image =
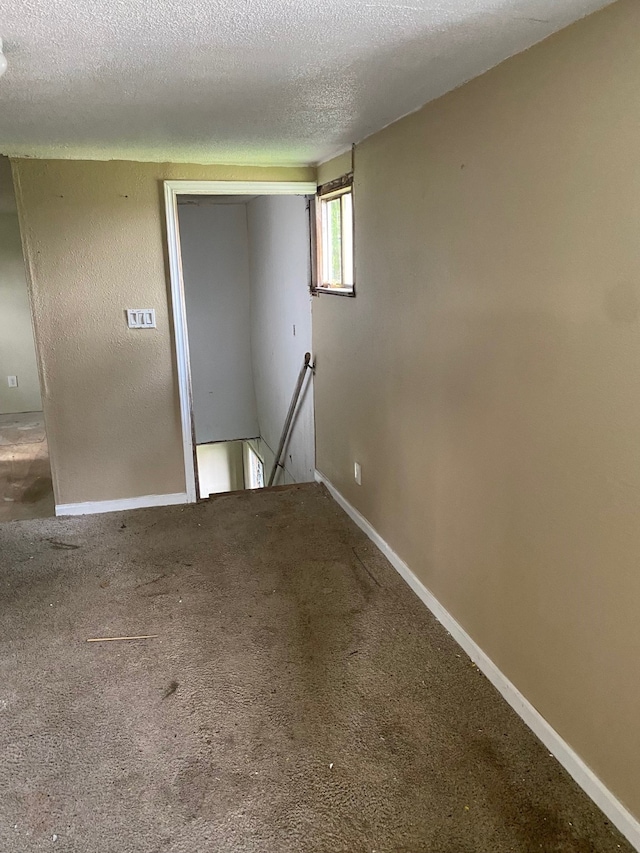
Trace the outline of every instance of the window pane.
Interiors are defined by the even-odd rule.
[[[337,198],[323,203],[324,253],[324,267],[323,271],[324,283],[329,284],[342,284],[342,262],[341,237],[342,233],[341,218],[341,199]]]
[[[353,201],[351,193],[346,193],[342,198],[342,233],[343,261],[344,265],[342,283],[347,286],[353,286],[354,280],[353,253]]]
[[[249,448],[249,453],[251,462],[250,479],[251,488],[264,488],[264,468],[262,460],[257,455],[252,448]]]
[[[329,244],[328,233],[329,235],[329,228],[328,211],[326,202],[321,202],[321,230],[322,252],[322,264],[321,275],[323,284],[328,282],[330,265]]]

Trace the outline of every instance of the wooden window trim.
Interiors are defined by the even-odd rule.
[[[312,253],[312,282],[311,291],[313,295],[328,294],[346,297],[356,297],[355,250],[355,209],[353,172],[351,172],[336,179],[319,186],[312,208],[311,227],[312,245],[314,249]],[[321,202],[328,196],[338,197],[346,193],[350,191],[352,202],[352,241],[353,263],[353,285],[346,287],[332,287],[324,286],[321,281],[323,245],[322,234],[322,207]]]

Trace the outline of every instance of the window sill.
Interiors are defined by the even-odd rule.
[[[355,297],[355,287],[313,287],[311,290],[312,295],[328,294],[349,297]]]

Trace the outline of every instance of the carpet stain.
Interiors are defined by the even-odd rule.
[[[81,546],[70,543],[58,541],[53,539],[46,540],[50,543],[51,547],[57,550],[77,550],[81,548]]]
[[[174,680],[169,685],[165,690],[162,697],[163,700],[174,694],[177,690],[179,686],[178,682]]]
[[[167,574],[163,573],[155,577],[150,580],[137,584],[133,589],[139,589],[147,586],[152,585],[167,577]]]
[[[52,482],[50,477],[38,477],[25,488],[18,499],[24,503],[35,503],[41,500],[52,492]]]
[[[355,548],[352,549],[355,556],[362,567],[367,574],[376,585],[379,587],[382,586],[375,576],[369,569],[364,561],[360,556]]]

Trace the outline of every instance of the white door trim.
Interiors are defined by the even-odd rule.
[[[197,500],[195,469],[191,382],[186,311],[180,245],[177,204],[179,195],[314,195],[317,189],[316,182],[235,181],[173,181],[164,181],[164,192],[171,294],[171,309],[173,321],[178,378],[187,502],[191,503]]]

